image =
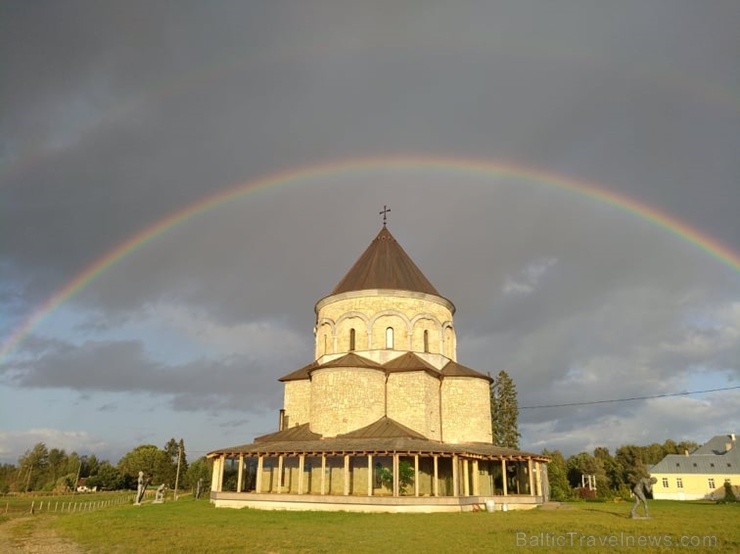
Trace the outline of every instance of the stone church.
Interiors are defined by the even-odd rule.
[[[248,507],[269,509],[371,511],[447,511],[531,508],[541,504],[547,496],[546,456],[496,446],[492,442],[489,376],[457,362],[455,306],[434,287],[391,234],[384,221],[383,228],[331,293],[316,303],[315,354],[312,362],[279,378],[284,386],[284,403],[277,432],[255,438],[253,443],[217,449],[207,455],[213,462],[211,501],[218,507]]]

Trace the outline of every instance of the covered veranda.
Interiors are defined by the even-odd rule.
[[[532,508],[543,503],[547,496],[546,457],[487,444],[449,444],[430,441],[420,436],[408,436],[354,437],[348,435],[325,440],[311,432],[306,425],[258,438],[254,443],[217,450],[207,455],[214,462],[210,500],[217,506],[274,509],[369,511],[455,511],[478,510],[490,499],[500,509]]]

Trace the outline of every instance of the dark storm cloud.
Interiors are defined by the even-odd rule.
[[[240,409],[248,405],[251,410],[273,408],[279,404],[279,389],[274,382],[276,369],[263,367],[246,357],[214,361],[204,360],[180,366],[165,366],[148,358],[141,345],[134,341],[88,342],[78,348],[54,340],[50,350],[30,361],[20,362],[4,367],[4,383],[21,388],[47,388],[68,389],[83,393],[112,392],[162,394],[172,396],[172,407],[177,410],[197,410]]]
[[[668,213],[739,251],[740,77],[738,70],[740,8],[736,2],[616,2],[339,2],[153,2],[5,2],[0,11],[0,258],[0,302],[3,330],[15,328],[42,303],[92,263],[141,230],[192,203],[233,186],[293,168],[353,157],[412,153],[498,160],[603,186]],[[24,390],[47,388],[165,394],[175,410],[201,410],[203,403],[240,409],[243,394],[277,407],[275,360],[254,359],[229,346],[216,361],[156,362],[142,343],[109,337],[162,305],[192,310],[227,334],[244,322],[279,322],[276,333],[306,336],[306,359],[284,361],[286,372],[310,360],[314,302],[328,294],[377,232],[380,206],[391,204],[390,229],[437,288],[456,304],[461,362],[484,371],[509,370],[518,382],[522,403],[539,404],[578,397],[631,396],[649,384],[655,392],[671,392],[693,371],[737,373],[737,272],[671,233],[607,203],[527,180],[430,171],[333,175],[250,194],[197,217],[141,246],[94,280],[64,306],[82,313],[71,332],[94,338],[74,343],[28,335],[4,370],[4,381]],[[562,445],[597,439],[598,429],[578,429],[597,419],[604,428],[632,413],[626,405],[607,412],[591,409],[522,414],[530,430],[549,416]],[[680,429],[664,414],[666,432]]]

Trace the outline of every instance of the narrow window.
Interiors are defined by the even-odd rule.
[[[428,330],[424,330],[423,340],[424,344],[424,352],[427,353],[429,352],[429,334]]]
[[[666,477],[662,478],[662,484],[664,488],[668,488],[669,486],[669,482],[668,478],[664,478]]]
[[[713,478],[708,478],[708,486],[710,489],[714,489],[715,487],[715,482]]]
[[[683,486],[682,478],[677,478],[676,481],[677,488],[681,489]]]
[[[353,328],[351,329],[350,330],[350,339],[349,350],[354,352],[355,348],[355,329]]]
[[[389,349],[393,349],[394,345],[394,335],[393,328],[389,326],[386,330],[386,348]]]

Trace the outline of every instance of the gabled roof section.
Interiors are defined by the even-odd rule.
[[[385,226],[384,226],[373,241],[331,293],[331,295],[352,291],[371,289],[392,289],[419,292],[437,296],[441,296],[435,288],[398,243]]]
[[[490,384],[493,380],[491,377],[483,374],[475,370],[453,361],[449,361],[441,370],[443,377],[473,377],[487,380]]]
[[[650,468],[650,474],[735,474],[740,473],[740,448],[737,444],[736,435],[718,435],[713,437],[706,443],[688,455],[672,454],[666,455],[661,461]]]
[[[704,455],[711,454],[722,455],[735,448],[739,447],[737,440],[737,435],[733,433],[728,435],[717,435],[711,438],[708,442],[701,446],[691,453],[693,455]]]
[[[290,441],[302,441],[319,440],[322,436],[311,431],[308,423],[282,430],[277,432],[264,435],[255,438],[254,443],[265,442]]]
[[[439,377],[440,372],[430,364],[412,352],[408,352],[390,361],[386,362],[383,366],[388,373],[394,373],[418,371],[424,371],[436,377]]]
[[[313,362],[278,379],[281,382],[301,380],[306,380],[310,378],[310,371],[318,366],[317,362]]]
[[[358,355],[352,352],[338,358],[316,366],[316,368],[329,368],[342,367],[355,368],[359,367],[364,368],[382,369],[383,366],[371,360]]]
[[[337,438],[352,439],[389,438],[402,438],[425,439],[423,435],[409,428],[384,415],[382,418],[367,426],[342,435],[338,435]]]

